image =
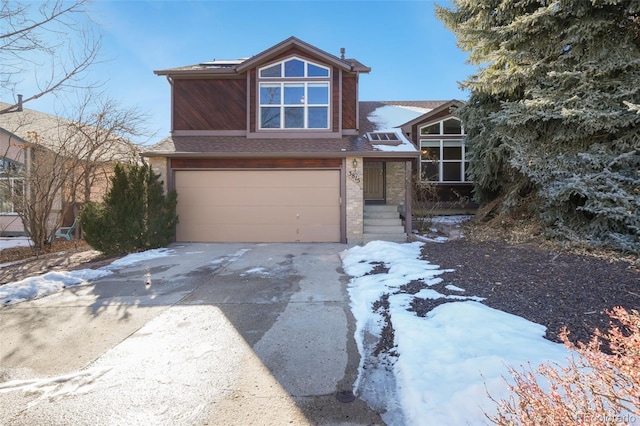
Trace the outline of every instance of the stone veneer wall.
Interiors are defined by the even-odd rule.
[[[406,177],[405,166],[405,162],[386,162],[386,204],[393,205],[404,206],[405,200],[405,181]]]
[[[353,167],[353,163],[354,157],[347,157],[346,160],[346,199],[344,200],[346,204],[346,236],[348,244],[362,244],[363,240],[363,212],[364,208],[363,189],[363,177],[362,166],[363,162],[361,157],[355,157],[358,163],[357,169]]]
[[[167,175],[167,158],[163,157],[151,157],[147,159],[154,173],[158,174],[160,175],[159,179],[163,184],[163,188],[166,194],[167,190],[167,186],[168,182]]]

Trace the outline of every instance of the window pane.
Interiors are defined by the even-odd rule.
[[[444,162],[443,165],[443,181],[461,181],[461,162]]]
[[[281,64],[276,64],[276,65],[263,69],[260,72],[260,77],[281,77]]]
[[[440,123],[435,123],[435,124],[425,127],[421,128],[421,134],[423,135],[436,134],[440,134]]]
[[[309,107],[308,112],[308,128],[328,128],[328,107]]]
[[[448,119],[443,122],[443,133],[446,134],[462,134],[461,123],[459,120],[453,119]]]
[[[328,77],[329,73],[328,69],[323,68],[310,63],[308,63],[307,76],[310,77]]]
[[[322,83],[317,84],[313,83],[308,85],[308,104],[320,104],[327,105],[329,102],[329,97],[328,84]]]
[[[436,182],[439,181],[438,170],[438,163],[434,162],[422,162],[421,179],[424,180]]]
[[[9,213],[13,211],[13,207],[11,197],[11,192],[10,187],[11,183],[9,179],[2,179],[0,182],[0,212],[5,213]]]
[[[266,85],[268,84],[260,85],[260,105],[277,104],[281,104],[281,89],[279,84],[274,85],[272,84]]]
[[[439,147],[422,147],[421,152],[421,156],[422,160],[431,160],[436,161],[440,160],[440,151]]]
[[[299,105],[305,103],[304,92],[304,84],[285,84],[284,89],[284,103],[287,105]]]
[[[304,128],[304,108],[300,107],[285,107],[285,128]]]
[[[462,158],[462,149],[460,146],[456,147],[450,147],[444,146],[443,149],[443,159],[446,160],[461,160]]]
[[[304,62],[296,59],[292,59],[284,63],[284,77],[304,77]]]
[[[280,108],[268,107],[262,107],[261,110],[261,128],[280,128]]]

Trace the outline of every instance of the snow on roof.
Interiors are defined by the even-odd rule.
[[[385,105],[376,109],[366,117],[375,125],[376,132],[384,129],[398,127],[405,123],[414,119],[430,111],[431,109],[408,106]]]
[[[371,134],[382,133],[391,133],[396,135],[397,139],[396,141],[390,141],[386,143],[383,142],[379,144],[372,143],[372,145],[376,150],[390,152],[396,152],[417,151],[417,148],[403,135],[401,130],[396,128],[390,128],[374,132],[369,132],[367,135],[370,140],[372,141]]]

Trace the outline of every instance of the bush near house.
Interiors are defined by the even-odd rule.
[[[581,425],[616,425],[640,422],[640,314],[636,311],[629,312],[618,306],[608,313],[617,324],[605,333],[597,330],[588,344],[569,342],[567,330],[560,336],[567,347],[577,352],[565,368],[542,364],[538,371],[538,378],[533,372],[510,370],[515,383],[511,388],[512,395],[509,400],[499,402],[498,414],[490,419],[497,425],[542,425],[549,426],[574,424]]]
[[[116,165],[111,181],[111,188],[104,198],[103,203],[87,202],[80,215],[80,221],[86,242],[94,248],[106,254],[121,254],[135,252],[165,246],[173,240],[178,219],[176,213],[177,195],[174,190],[165,196],[159,177],[148,164],[126,166]]]

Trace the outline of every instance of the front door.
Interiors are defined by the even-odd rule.
[[[366,161],[363,168],[364,192],[364,197],[365,201],[385,201],[385,196],[384,167],[384,162],[378,161],[371,162]]]

